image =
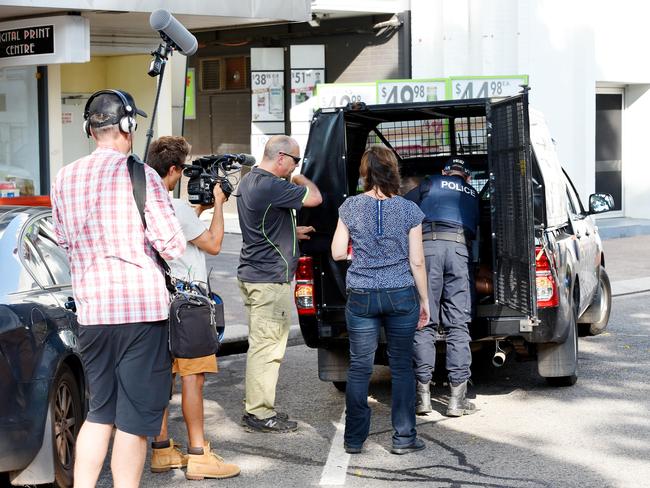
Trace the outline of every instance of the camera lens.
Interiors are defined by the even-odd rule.
[[[183,175],[190,178],[195,176],[199,176],[202,172],[202,168],[198,167],[186,167],[183,171]]]

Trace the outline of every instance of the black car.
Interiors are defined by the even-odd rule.
[[[77,323],[71,296],[70,273],[65,252],[57,245],[49,208],[32,206],[8,206],[0,204],[0,259],[2,274],[0,281],[0,405],[0,485],[8,481],[16,485],[23,485],[55,482],[59,487],[72,486],[75,440],[84,418],[86,409],[86,381],[77,346]]]
[[[482,99],[368,106],[361,104],[319,110],[313,117],[302,170],[319,188],[323,196],[322,206],[301,210],[298,224],[315,226],[317,232],[310,240],[302,241],[295,293],[301,330],[307,345],[318,349],[319,377],[342,388],[347,377],[348,347],[344,312],[346,263],[331,260],[330,243],[336,227],[339,205],[359,188],[359,162],[366,147],[381,143],[395,152],[404,184],[428,174],[439,174],[445,162],[452,156],[461,157],[471,169],[473,186],[479,191],[481,214],[479,233],[473,248],[477,302],[470,327],[473,351],[489,350],[496,367],[504,363],[507,353],[537,360],[539,374],[555,385],[573,385],[577,377],[578,333],[598,334],[606,328],[611,305],[611,291],[600,238],[591,215],[610,210],[614,204],[609,194],[592,194],[586,212],[570,179],[562,169],[542,116],[529,110],[527,92],[507,99]],[[380,345],[375,362],[387,364],[386,349]],[[444,351],[444,341],[437,345]]]

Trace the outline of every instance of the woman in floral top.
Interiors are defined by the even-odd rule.
[[[346,277],[347,292],[346,317],[350,346],[350,363],[346,392],[346,420],[344,442],[346,451],[352,454],[360,452],[369,432],[371,412],[367,402],[368,388],[381,326],[385,328],[392,380],[392,422],[394,430],[391,453],[401,454],[424,449],[424,442],[416,437],[415,422],[415,379],[412,362],[413,339],[416,328],[422,328],[429,320],[429,310],[422,240],[422,221],[424,216],[417,205],[397,195],[400,185],[399,169],[393,152],[383,146],[374,146],[365,152],[361,161],[360,173],[364,181],[364,193],[347,199],[339,209],[339,219],[331,248],[334,260],[346,260],[348,243],[352,242],[353,258]]]

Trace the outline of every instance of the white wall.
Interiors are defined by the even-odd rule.
[[[560,159],[574,181],[585,203],[588,195],[595,190],[595,91],[597,83],[610,82],[625,86],[631,83],[650,83],[650,63],[645,61],[650,3],[633,0],[620,0],[615,3],[598,0],[574,0],[561,2],[557,0],[412,0],[412,78],[483,75],[529,74],[531,104],[543,112],[556,142]],[[650,216],[650,204],[642,200],[642,181],[649,181],[650,173],[642,144],[642,139],[626,134],[623,143],[626,193],[625,210],[627,215]],[[649,132],[647,85],[627,89],[635,99],[624,116],[624,131]],[[630,178],[632,169],[638,172]]]
[[[648,162],[649,158],[648,147],[648,140],[650,132],[650,84],[630,85],[625,91],[624,97],[625,103],[625,110],[623,120],[623,170],[624,202],[625,214],[630,217],[643,218],[650,218],[650,202]]]
[[[61,71],[59,65],[52,65],[48,67],[48,116],[49,146],[50,170],[50,184],[54,183],[56,175],[63,165],[62,113],[61,100]],[[49,188],[41,188],[41,194],[49,193]]]

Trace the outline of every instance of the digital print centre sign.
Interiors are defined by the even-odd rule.
[[[54,54],[54,24],[49,25],[41,25],[32,27],[7,30],[0,31],[0,58],[5,58],[17,56],[25,56],[45,54]]]
[[[77,15],[60,15],[44,17],[25,19],[0,23],[0,67],[60,64],[89,62],[90,58],[90,32],[88,19]]]

